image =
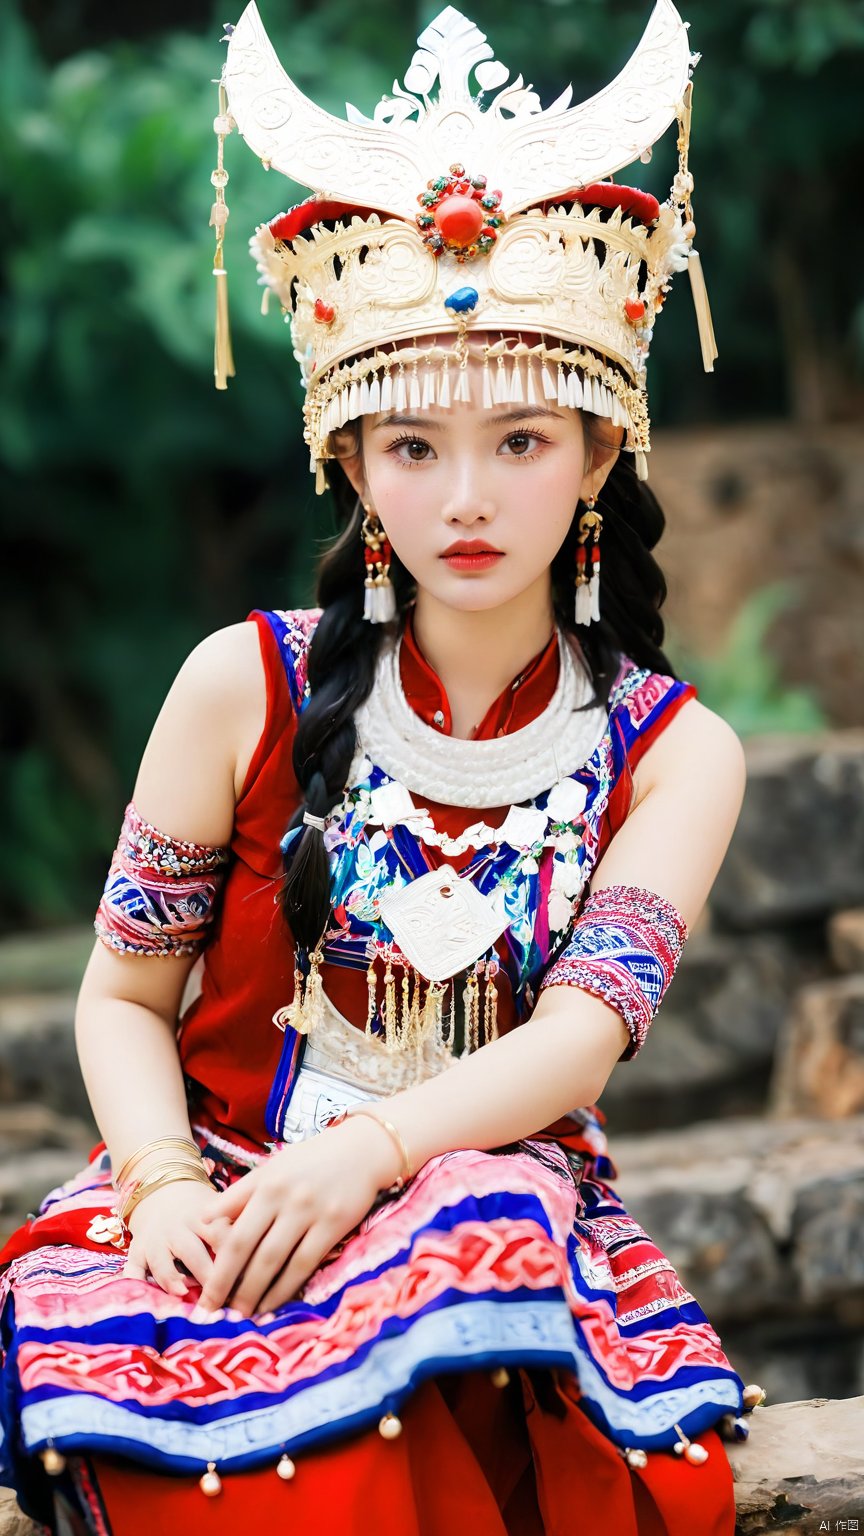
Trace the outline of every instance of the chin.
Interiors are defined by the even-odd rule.
[[[524,586],[514,590],[478,575],[460,577],[458,583],[448,583],[444,588],[435,586],[428,588],[442,604],[458,612],[480,612],[505,607],[525,590]]]

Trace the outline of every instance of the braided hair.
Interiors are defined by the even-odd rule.
[[[299,829],[286,849],[281,908],[297,942],[310,952],[320,940],[330,913],[330,868],[321,830],[303,822],[304,812],[323,818],[341,801],[357,745],[354,714],[371,692],[385,627],[363,620],[365,566],[361,528],[365,511],[337,458],[327,465],[331,488],[343,528],[318,563],[315,600],[322,610],[308,653],[309,701],[297,721],[292,763],[304,796],[287,829]],[[603,611],[599,622],[577,627],[574,616],[574,575],[581,502],[577,504],[568,533],[550,568],[556,624],[579,641],[596,692],[584,707],[606,706],[623,653],[639,666],[675,676],[662,647],[665,626],[659,612],[668,591],[662,571],[651,553],[665,528],[665,517],[652,491],[638,480],[630,456],[619,454],[602,490]],[[417,587],[394,551],[390,568],[401,629]],[[590,446],[609,442],[602,436],[598,419],[585,411],[581,416]],[[355,452],[359,436],[359,422],[341,430],[352,436]]]

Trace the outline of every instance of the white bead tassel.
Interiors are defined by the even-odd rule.
[[[492,381],[490,376],[489,363],[488,357],[485,357],[483,367],[482,404],[484,409],[491,409],[493,402]]]
[[[417,362],[415,361],[411,371],[409,383],[409,394],[408,401],[410,409],[417,410],[421,408],[421,392],[419,379],[417,371]]]
[[[385,372],[384,377],[381,382],[380,399],[380,411],[385,412],[391,410],[393,395],[393,382],[391,374],[389,370]]]
[[[496,369],[494,387],[494,404],[506,404],[508,400],[508,386],[503,356],[499,356]]]
[[[453,396],[454,400],[470,403],[471,399],[470,379],[467,366],[460,366],[456,389]],[[488,369],[484,369],[484,405],[485,403],[486,378],[488,374]],[[491,397],[489,403],[491,404]]]
[[[393,406],[396,411],[403,411],[406,407],[407,400],[406,387],[406,381],[404,371],[400,366],[398,371],[393,389]]]
[[[554,376],[545,362],[541,366],[541,375],[544,397],[548,400],[557,399],[557,387]]]
[[[578,409],[583,406],[584,396],[582,382],[576,370],[571,370],[567,383],[568,405],[572,408]]]
[[[449,407],[451,403],[451,397],[449,371],[448,361],[445,356],[443,371],[439,383],[439,405],[443,408]]]
[[[421,402],[421,409],[427,410],[436,403],[435,377],[427,361],[423,382]]]
[[[706,372],[713,372],[714,362],[718,353],[704,276],[698,251],[691,247],[687,265],[697,322],[703,361],[703,367]]]
[[[579,624],[591,624],[591,603],[590,582],[587,581],[576,587],[575,604],[575,621]]]
[[[523,391],[522,380],[518,360],[514,358],[512,368],[509,392],[509,402],[522,403],[525,397]]]
[[[568,404],[568,390],[567,379],[565,375],[563,365],[559,362],[557,373],[557,402],[560,407],[566,407]]]
[[[598,563],[595,572],[591,577],[588,584],[590,596],[589,608],[590,620],[592,623],[600,620],[599,596],[600,588],[600,568]]]
[[[535,387],[533,363],[530,355],[526,362],[526,400],[529,405],[537,405],[537,400]]]
[[[635,463],[637,478],[641,481],[647,481],[648,477],[648,467],[646,455],[642,449],[637,448],[635,451]]]
[[[377,374],[374,374],[369,385],[369,414],[377,414],[380,410],[380,403],[381,385]]]

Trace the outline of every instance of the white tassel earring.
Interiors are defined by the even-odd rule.
[[[363,502],[365,515],[361,530],[363,540],[366,574],[363,618],[370,623],[388,623],[395,618],[397,610],[395,592],[389,574],[392,550],[376,512]]]
[[[577,572],[575,582],[575,620],[577,624],[589,624],[600,619],[599,600],[600,576],[600,560],[599,539],[602,528],[602,516],[596,509],[596,499],[593,493],[587,504],[586,510],[580,519],[576,557]],[[587,569],[589,540],[591,541],[590,556],[591,562],[590,577]]]

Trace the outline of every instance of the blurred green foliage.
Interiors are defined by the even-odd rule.
[[[734,618],[722,648],[711,657],[691,652],[671,631],[668,637],[679,675],[695,683],[702,703],[725,718],[741,737],[768,732],[810,733],[826,727],[829,721],[809,690],[785,685],[767,643],[767,634],[774,619],[794,605],[798,596],[795,583],[777,580],[758,589],[743,603]]]
[[[6,825],[0,874],[0,926],[57,922],[91,912],[150,723],[182,658],[201,636],[253,608],[309,602],[315,551],[332,531],[329,511],[315,501],[301,443],[299,390],[287,335],[277,316],[262,320],[245,242],[254,225],[306,193],[267,173],[234,137],[228,146],[230,219],[226,247],[238,376],[225,395],[212,390],[211,186],[222,8],[203,25],[201,5],[166,5],[170,28],[159,15],[69,1],[36,15],[8,0],[0,14],[0,194],[6,214],[0,311],[4,348],[0,393],[0,632],[2,636],[0,785]],[[853,260],[861,200],[848,198],[864,135],[859,100],[864,8],[841,0],[701,0],[691,11],[693,45],[705,55],[695,75],[693,159],[699,239],[720,340],[722,368],[704,379],[686,284],[668,305],[650,367],[654,423],[833,411],[857,390],[864,339],[864,304]],[[288,70],[316,101],[338,113],[347,98],[366,112],[404,71],[418,30],[440,7],[425,2],[416,13],[390,0],[359,7],[351,0],[263,0],[264,17]],[[478,0],[469,7],[499,56],[549,100],[572,78],[576,100],[603,86],[628,57],[647,19],[648,5],[600,0],[536,0],[532,8]],[[756,672],[766,639],[758,624],[731,642],[725,673],[714,677],[728,715],[760,726],[778,718],[779,683]],[[639,182],[664,196],[675,162],[669,134]]]

